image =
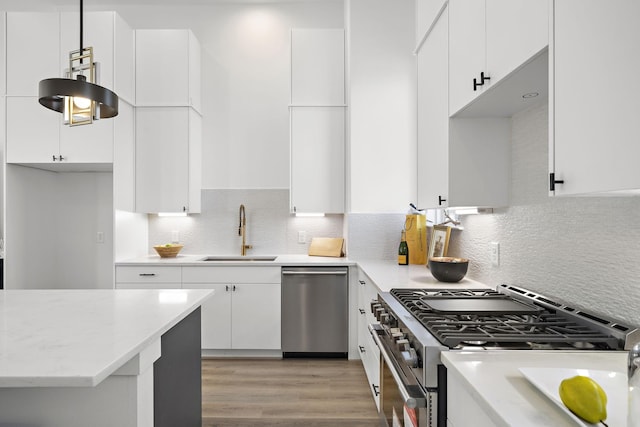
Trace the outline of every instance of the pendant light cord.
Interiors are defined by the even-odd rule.
[[[81,59],[80,57],[80,62],[82,65],[83,45],[83,0],[80,0],[80,53]]]

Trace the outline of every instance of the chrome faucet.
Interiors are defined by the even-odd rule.
[[[241,203],[239,210],[239,224],[238,235],[242,237],[241,250],[241,255],[245,257],[247,249],[252,249],[252,245],[246,245],[246,219],[245,206]]]

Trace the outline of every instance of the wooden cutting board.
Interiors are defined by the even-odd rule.
[[[309,248],[308,255],[313,256],[341,257],[344,256],[343,248],[344,240],[343,238],[312,238]]]

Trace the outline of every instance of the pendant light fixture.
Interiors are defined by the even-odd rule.
[[[66,78],[52,78],[39,81],[39,103],[45,107],[63,114],[64,124],[72,126],[86,124],[90,124],[95,120],[114,117],[118,114],[118,96],[113,92],[97,84],[98,76],[98,64],[93,61],[93,47],[83,47],[83,0],[80,0],[80,49],[69,52],[69,68],[65,71]]]

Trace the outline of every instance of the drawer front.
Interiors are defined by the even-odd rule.
[[[182,267],[174,266],[169,267],[161,266],[150,266],[116,267],[116,283],[181,283],[181,275]]]
[[[182,278],[183,283],[259,283],[281,283],[281,272],[280,267],[264,267],[260,266],[238,267],[216,266],[203,266],[201,267],[183,267]]]

